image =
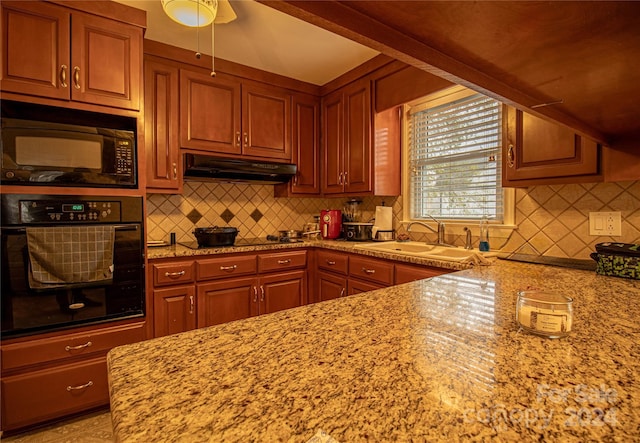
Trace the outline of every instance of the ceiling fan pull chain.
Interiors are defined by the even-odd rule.
[[[196,34],[197,44],[196,59],[201,59],[200,44],[199,32],[200,28],[200,1],[198,0],[196,4]]]
[[[215,45],[214,26],[214,22],[212,22],[211,25],[211,34],[212,38],[211,45],[212,65],[212,70],[210,74],[212,78],[216,76],[215,67]]]

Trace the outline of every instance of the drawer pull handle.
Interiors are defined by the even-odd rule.
[[[189,298],[190,302],[190,309],[189,314],[193,314],[194,312],[194,297],[192,294]]]
[[[339,297],[343,297],[345,293],[345,289],[347,288],[342,288],[341,292],[339,296]]]
[[[86,348],[92,346],[92,342],[90,341],[89,341],[84,344],[75,346],[65,346],[65,351],[79,350],[80,349]]]
[[[265,298],[265,291],[264,286],[261,285],[260,287],[261,295],[260,301],[263,302],[264,302]]]
[[[186,274],[186,271],[184,270],[177,272],[165,272],[165,276],[173,278],[174,277],[178,277],[182,276]]]
[[[515,164],[515,158],[514,147],[511,143],[508,148],[507,159],[507,163],[509,168],[513,168]]]
[[[326,262],[327,264],[332,266],[337,264],[336,263],[335,261],[326,260]]]
[[[277,263],[280,264],[287,264],[291,263],[291,259],[287,259],[285,260],[278,260]]]
[[[367,274],[375,274],[375,269],[370,269],[362,268],[362,271]]]
[[[237,269],[237,265],[233,265],[231,266],[220,266],[220,270],[223,271],[231,271]]]
[[[85,389],[89,387],[93,386],[93,381],[90,381],[82,385],[76,386],[67,386],[66,390],[69,392],[75,390],[80,390]]]
[[[254,294],[253,302],[256,303],[258,300],[257,289],[258,288],[254,286],[253,288]]]

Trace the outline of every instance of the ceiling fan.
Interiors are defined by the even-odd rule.
[[[212,45],[212,67],[211,76],[215,77],[214,37],[214,24],[224,24],[235,20],[237,16],[228,0],[161,0],[162,5],[165,12],[170,18],[180,24],[190,27],[195,27],[198,29],[205,26],[211,25]],[[198,49],[196,53],[196,58],[200,58],[201,54]],[[199,31],[197,37],[199,48]]]

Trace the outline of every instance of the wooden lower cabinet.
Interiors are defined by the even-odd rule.
[[[13,376],[3,378],[1,383],[2,389],[2,430],[17,429],[32,424],[108,404],[109,400],[106,361],[105,356],[84,362]]]
[[[113,347],[144,340],[146,336],[146,325],[144,321],[137,321],[108,326],[80,328],[74,332],[44,334],[39,337],[3,341],[1,346],[2,360],[2,376],[0,380],[1,403],[0,408],[1,428],[3,432],[15,430],[68,415],[109,404],[106,359],[107,352]]]
[[[386,287],[386,285],[382,285],[380,284],[362,281],[355,279],[349,279],[347,287],[348,287],[348,295],[352,295],[364,292],[372,291]]]
[[[196,293],[194,285],[186,285],[155,290],[153,291],[154,303],[154,336],[158,337],[191,330],[196,328]]]
[[[204,327],[247,318],[258,314],[258,291],[255,277],[244,278],[228,279],[200,284],[198,285],[197,294],[198,304],[197,308],[198,314],[198,319],[197,323],[198,327]]]
[[[339,298],[345,296],[347,293],[347,276],[338,275],[324,271],[317,271],[317,286],[316,301],[319,302]]]
[[[260,295],[259,314],[269,313],[301,306],[306,303],[307,285],[307,271],[300,270],[291,272],[266,276],[260,278]]]

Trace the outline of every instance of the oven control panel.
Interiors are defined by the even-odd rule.
[[[21,222],[25,224],[58,222],[65,223],[88,223],[92,222],[101,223],[121,222],[121,213],[120,202],[116,201],[94,201],[84,200],[80,201],[64,200],[20,200],[20,216]]]

